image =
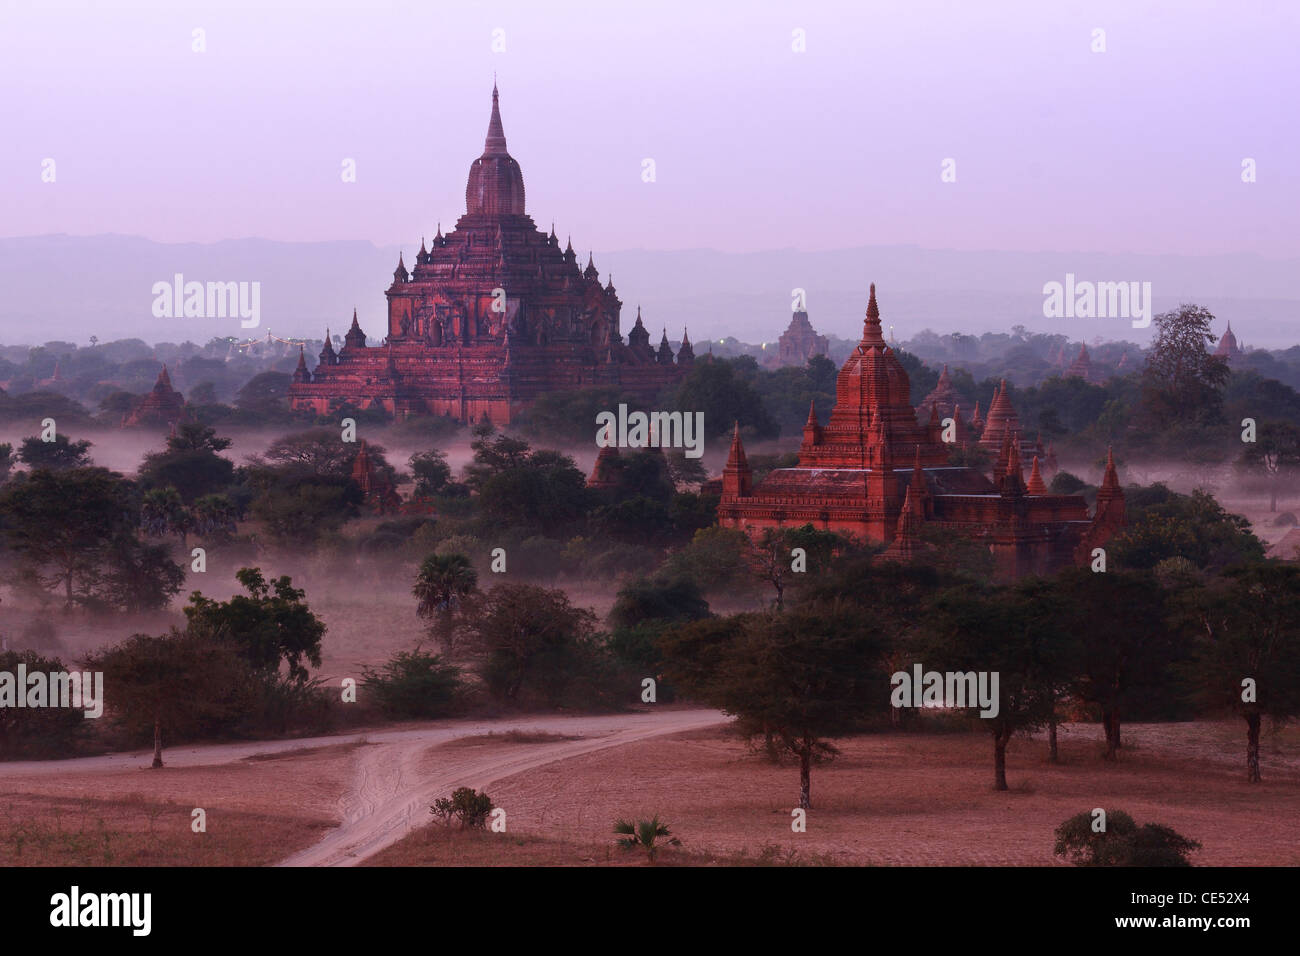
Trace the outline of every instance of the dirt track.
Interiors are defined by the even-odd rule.
[[[363,744],[354,754],[349,785],[338,801],[338,817],[344,822],[318,843],[280,862],[285,866],[352,866],[396,842],[412,827],[429,823],[428,805],[460,785],[483,789],[502,778],[553,762],[659,736],[720,724],[726,719],[719,712],[706,710],[664,710],[658,712],[587,717],[550,716],[484,721],[449,721],[413,729],[286,740],[169,748],[163,755],[168,768],[232,766],[252,758],[279,755],[347,744]],[[0,779],[88,775],[136,770],[148,767],[153,751],[136,752],[58,761],[25,761],[0,764]],[[578,739],[519,744],[505,740],[429,753],[433,748],[463,738],[515,731],[567,735]]]

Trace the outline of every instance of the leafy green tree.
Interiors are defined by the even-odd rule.
[[[1201,490],[1195,490],[1189,497],[1173,492],[1160,483],[1146,488],[1126,492],[1126,514],[1128,525],[1111,543],[1108,549],[1117,565],[1128,568],[1149,569],[1170,557],[1184,557],[1202,569],[1217,570],[1238,562],[1262,559],[1264,552],[1263,543],[1251,532],[1249,521],[1242,516],[1226,512],[1213,496]]]
[[[716,438],[729,432],[736,421],[762,439],[775,437],[779,430],[752,384],[738,370],[744,365],[738,360],[718,360],[696,364],[678,388],[673,399],[674,407],[687,413],[704,412],[705,434],[710,438]]]
[[[487,820],[494,808],[490,796],[468,787],[462,787],[455,790],[450,798],[437,798],[429,810],[445,824],[449,824],[453,819],[459,820],[462,829],[485,829]]]
[[[146,455],[139,469],[139,481],[145,489],[175,488],[185,505],[193,503],[197,498],[218,492],[230,485],[234,476],[234,464],[218,453],[230,447],[231,440],[217,436],[213,428],[197,423],[186,423],[178,427],[176,435],[168,437],[164,450]]]
[[[815,528],[811,523],[797,528],[765,528],[749,553],[751,566],[759,579],[772,585],[775,591],[774,607],[778,610],[783,609],[785,592],[790,583],[819,575],[828,569],[837,552],[847,546],[847,541],[840,534]]]
[[[279,467],[291,472],[303,472],[322,477],[347,477],[359,448],[355,444],[343,442],[339,428],[319,427],[281,437],[272,442],[263,454],[263,458],[274,467]]]
[[[729,593],[755,587],[748,558],[750,547],[749,539],[744,531],[714,525],[696,531],[689,544],[672,552],[665,563],[660,575],[669,579],[680,578],[696,582],[704,594]]]
[[[0,491],[0,516],[6,541],[31,568],[44,588],[63,586],[66,606],[73,606],[76,587],[83,577],[93,572],[102,550],[118,533],[129,529],[135,517],[130,484],[117,475],[102,468],[82,468],[58,471],[40,469],[5,484]]]
[[[159,536],[173,534],[180,538],[182,546],[185,549],[187,536],[194,527],[194,520],[176,488],[168,487],[150,489],[143,497],[141,509],[141,527],[148,535]]]
[[[290,680],[300,683],[307,681],[309,673],[303,661],[319,668],[321,643],[326,627],[304,601],[305,591],[293,587],[289,575],[267,582],[259,568],[240,568],[235,577],[248,593],[234,596],[227,602],[214,601],[195,591],[185,609],[189,632],[231,644],[255,671],[276,672],[282,662],[287,665]]]
[[[1106,740],[1105,760],[1115,760],[1121,745],[1121,715],[1140,704],[1150,709],[1157,701],[1169,701],[1173,691],[1171,667],[1186,653],[1176,632],[1168,626],[1165,593],[1153,573],[1119,570],[1097,573],[1085,568],[1067,570],[1058,577],[1055,587],[1059,619],[1066,624],[1065,630],[1077,644],[1079,657],[1071,685],[1076,697],[1098,708]]]
[[[1058,632],[1042,625],[1050,619],[1050,607],[1044,607],[1045,594],[1031,583],[1020,589],[964,584],[941,593],[927,606],[924,630],[915,645],[920,660],[940,671],[998,674],[997,714],[983,715],[979,704],[965,709],[969,715],[981,718],[981,723],[992,736],[994,751],[995,790],[1007,791],[1006,749],[1015,734],[1030,731],[1047,724],[1052,717],[1061,653],[1052,646]]]
[[[248,669],[230,647],[203,637],[173,630],[170,635],[156,637],[140,634],[110,648],[92,654],[86,662],[87,669],[104,672],[105,687],[116,718],[135,734],[152,727],[154,746],[153,769],[163,768],[163,728],[176,735],[203,734],[228,726],[251,707],[251,686]]]
[[[611,650],[622,665],[637,672],[642,676],[659,674],[662,663],[658,649],[658,639],[666,629],[678,623],[701,619],[709,616],[709,604],[703,597],[698,586],[691,581],[682,579],[655,579],[642,577],[629,582],[620,589],[608,618],[612,631],[609,642]]]
[[[63,471],[91,466],[91,460],[88,451],[93,445],[88,439],[71,442],[66,435],[56,434],[53,441],[47,442],[37,436],[23,439],[17,458],[33,470],[44,469],[55,471]]]
[[[302,547],[313,545],[323,534],[336,531],[357,514],[362,500],[361,489],[349,478],[305,476],[272,476],[272,483],[253,500],[251,511],[254,518],[263,522],[270,536],[281,543]]]
[[[672,629],[660,643],[667,677],[691,696],[736,716],[741,731],[752,735],[771,735],[800,762],[800,808],[811,808],[811,769],[814,761],[836,752],[826,739],[858,729],[872,702],[888,698],[887,681],[881,665],[887,636],[867,609],[839,604],[801,607],[779,614],[750,614],[724,620],[708,619]]]
[[[1247,780],[1255,784],[1261,780],[1259,746],[1261,719],[1267,715],[1279,723],[1300,714],[1300,567],[1281,563],[1239,566],[1231,569],[1205,587],[1183,592],[1179,598],[1177,619],[1197,643],[1191,671],[1200,700],[1209,707],[1229,709],[1244,718],[1247,726]]]
[[[266,371],[256,375],[240,389],[235,400],[236,406],[247,415],[259,421],[275,421],[289,418],[288,388],[292,380],[290,374],[274,371]]]
[[[437,448],[413,454],[409,461],[415,480],[414,497],[419,498],[427,498],[442,494],[446,490],[452,479],[452,471],[446,459],[446,453]]]
[[[227,540],[236,530],[236,521],[238,510],[231,498],[223,494],[211,494],[196,499],[192,508],[193,532],[202,538],[215,541]]]
[[[453,650],[455,616],[463,601],[477,591],[477,574],[467,556],[457,553],[428,555],[422,563],[413,586],[413,594],[418,600],[417,613],[421,618],[434,620],[437,633],[444,649],[449,655]]]
[[[0,706],[0,757],[7,759],[25,755],[45,757],[66,757],[87,728],[84,710],[56,707],[28,707]],[[25,666],[27,673],[60,673],[68,670],[59,658],[45,658],[33,651],[2,650],[0,654],[0,672],[15,674],[19,665]],[[19,686],[15,688],[18,694],[26,694],[27,688]]]
[[[482,675],[489,691],[495,696],[512,701],[517,700],[525,689],[532,688],[548,699],[555,700],[578,668],[584,664],[582,657],[593,637],[596,619],[589,610],[572,606],[565,592],[520,584],[503,584],[492,588],[470,619],[470,631],[485,659]]]
[[[0,484],[7,480],[14,463],[12,443],[0,443]]]
[[[477,493],[481,510],[485,518],[499,527],[538,529],[546,533],[568,529],[585,514],[590,496],[586,484],[586,477],[568,456],[549,450],[532,450],[527,442],[503,435],[484,435],[473,440],[474,459],[465,469],[468,484]]]

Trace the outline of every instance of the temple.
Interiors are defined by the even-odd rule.
[[[1049,494],[1042,477],[1038,451],[1033,455],[1029,481],[1024,478],[1024,451],[1037,446],[1018,435],[1018,421],[1003,384],[990,407],[979,444],[996,443],[998,458],[991,477],[974,468],[950,464],[949,453],[955,442],[943,442],[938,395],[924,423],[909,403],[910,378],[881,333],[880,314],[872,284],[862,340],[838,373],[835,405],[825,426],[810,408],[796,467],[773,470],[756,485],[737,428],[723,473],[719,524],[757,533],[766,528],[810,525],[888,546],[883,558],[908,561],[928,545],[921,537],[927,528],[945,529],[987,544],[1001,578],[1013,579],[1028,574],[1047,574],[1072,564],[1086,564],[1124,523],[1124,501],[1113,459],[1109,457],[1093,515],[1082,496]]]
[[[525,211],[525,189],[520,165],[507,151],[496,85],[483,153],[471,165],[466,188],[466,212],[445,236],[439,226],[430,244],[422,243],[409,271],[401,254],[387,293],[387,322],[382,344],[370,346],[355,311],[341,348],[336,353],[328,334],[315,369],[308,369],[303,355],[289,390],[291,406],[327,415],[343,407],[380,407],[392,415],[439,414],[465,422],[509,423],[545,392],[592,386],[618,386],[631,397],[652,402],[664,387],[680,380],[694,359],[687,335],[675,357],[665,332],[656,350],[639,312],[625,344],[620,326],[621,304],[610,276],[603,285],[591,254],[582,269],[570,241],[562,249],[554,229],[544,234]]]
[[[814,356],[825,356],[828,352],[828,338],[817,333],[811,324],[806,311],[800,310],[793,312],[790,324],[779,338],[776,354],[770,357],[766,364],[772,367],[803,366]]]
[[[1217,345],[1213,354],[1230,362],[1243,354],[1243,350],[1239,345],[1236,337],[1232,331],[1229,321],[1225,332]]]
[[[122,422],[123,427],[146,425],[171,425],[184,421],[186,414],[183,395],[173,387],[165,365],[161,369],[153,388],[139,400],[129,414],[125,415]]]

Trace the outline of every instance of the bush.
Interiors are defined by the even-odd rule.
[[[462,693],[461,669],[444,662],[440,655],[424,653],[418,650],[411,652],[400,652],[393,657],[377,672],[367,668],[363,669],[363,685],[374,697],[381,710],[389,717],[404,718],[429,718],[445,716],[454,711]]]
[[[1157,824],[1137,825],[1130,815],[1120,810],[1106,810],[1105,815],[1105,829],[1100,832],[1093,830],[1093,813],[1084,812],[1071,817],[1057,828],[1054,854],[1078,866],[1191,866],[1186,854],[1201,848],[1201,844],[1179,834],[1171,828]]]
[[[438,798],[430,808],[430,812],[445,825],[450,825],[453,819],[458,820],[462,829],[485,829],[488,816],[494,808],[489,796],[485,793],[480,793],[471,788],[463,787],[455,790],[450,798]]]

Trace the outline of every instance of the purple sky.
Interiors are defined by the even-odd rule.
[[[975,2],[823,3],[488,3],[44,2],[13,0],[0,6],[1,235],[124,233],[169,241],[256,237],[287,240],[366,239],[414,251],[440,218],[445,228],[463,212],[465,173],[482,148],[496,70],[509,148],[524,170],[530,215],[580,249],[823,249],[904,242],[939,248],[1300,256],[1298,3]],[[1258,182],[1241,183],[1242,158],[1256,159]],[[955,158],[957,183],[940,182],[940,163]],[[1106,30],[1106,53],[1089,52],[1094,27]],[[791,52],[792,30],[806,29],[807,53]],[[356,159],[357,183],[341,182],[341,162]],[[41,162],[56,160],[57,182],[41,183]],[[655,159],[657,182],[641,182],[641,161]],[[206,29],[206,53],[190,51],[195,27]],[[493,28],[505,30],[505,53],[491,52]]]

